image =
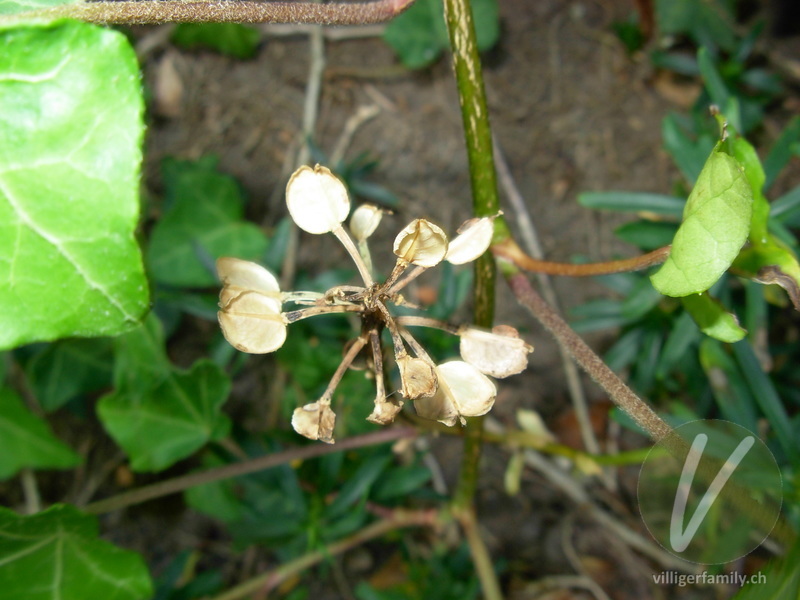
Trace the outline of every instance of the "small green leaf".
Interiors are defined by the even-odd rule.
[[[685,199],[660,194],[616,191],[609,192],[599,192],[583,193],[578,196],[578,203],[588,208],[626,212],[633,212],[639,214],[648,214],[660,215],[677,219],[681,217],[685,204]]]
[[[80,463],[80,457],[64,444],[54,437],[45,421],[30,413],[16,394],[7,388],[1,388],[0,393],[0,438],[3,442],[0,446],[0,480],[8,479],[23,468],[44,469],[68,469]]]
[[[743,339],[747,332],[740,326],[735,315],[726,311],[718,301],[710,297],[707,292],[699,294],[692,294],[682,298],[683,306],[692,317],[702,332],[713,338],[724,342],[733,343]]]
[[[100,390],[111,385],[112,363],[110,359],[112,343],[107,337],[89,340],[83,339],[62,340],[49,345],[30,360],[26,366],[27,378],[42,408],[47,411],[54,411],[73,398],[81,394]]]
[[[91,599],[146,600],[153,595],[152,582],[142,557],[136,553],[120,549],[98,538],[98,526],[96,517],[84,515],[71,505],[56,505],[43,512],[29,516],[21,516],[0,506],[0,587],[3,597],[9,600],[83,600]]]
[[[0,256],[8,257],[0,262],[0,349],[67,336],[114,335],[134,327],[147,309],[148,295],[140,253],[133,234],[139,217],[139,173],[143,127],[143,105],[138,64],[132,48],[121,33],[76,22],[59,21],[53,24],[21,27],[0,32],[0,140]]]
[[[684,212],[684,220],[674,238],[671,252],[666,262],[651,278],[654,287],[665,295],[679,297],[702,292],[711,287],[728,268],[736,257],[748,236],[752,211],[753,195],[744,173],[735,159],[718,148],[711,153],[688,199]]]
[[[429,65],[439,58],[442,52],[449,47],[449,38],[444,20],[442,0],[417,0],[408,10],[390,22],[384,33],[384,40],[395,52],[407,68],[418,69]],[[499,38],[499,18],[496,0],[471,0],[478,47],[479,51],[485,51],[494,46]]]
[[[785,289],[796,309],[800,311],[800,264],[793,252],[774,236],[768,234],[766,243],[744,249],[736,259],[733,266],[737,271],[763,284],[777,284]]]
[[[260,34],[257,29],[237,23],[180,23],[175,27],[170,38],[173,43],[188,49],[203,48],[214,50],[222,54],[241,59],[246,59],[254,57],[260,40]]]
[[[631,222],[617,228],[614,233],[621,240],[634,245],[643,250],[648,251],[663,247],[671,243],[677,228],[676,224],[664,222],[643,220]]]
[[[173,372],[163,381],[148,391],[118,390],[102,398],[97,407],[98,413],[106,429],[131,458],[131,467],[136,471],[156,471],[161,470],[190,455],[209,441],[222,438],[228,433],[230,422],[219,410],[229,394],[230,380],[219,367],[209,361],[197,361],[189,372]]]
[[[114,366],[114,385],[116,389],[141,391],[150,389],[160,383],[172,373],[172,367],[166,355],[164,335],[161,323],[154,313],[150,313],[145,321],[136,329],[113,340],[115,361]]]
[[[193,162],[166,159],[163,167],[168,207],[163,217],[153,228],[147,254],[149,266],[154,279],[160,283],[176,286],[193,287],[211,286],[217,284],[213,260],[222,256],[234,256],[248,260],[260,260],[267,247],[267,241],[263,232],[256,225],[243,221],[244,200],[239,185],[232,177],[219,173],[212,162],[208,160]]]
[[[665,148],[688,182],[693,184],[697,180],[704,162],[715,145],[714,139],[707,135],[701,135],[694,139],[690,138],[681,124],[677,115],[671,113],[662,120],[662,136]]]

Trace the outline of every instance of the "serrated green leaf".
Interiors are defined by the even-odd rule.
[[[247,59],[255,56],[261,35],[257,29],[238,23],[180,23],[175,28],[170,37],[173,43],[188,49],[203,48],[214,50],[222,54],[241,59]]]
[[[107,431],[131,458],[131,468],[136,471],[156,471],[161,470],[190,455],[209,441],[225,437],[230,427],[230,420],[219,411],[229,394],[230,380],[219,367],[209,361],[202,360],[195,363],[189,372],[174,371],[159,384],[148,390],[118,390],[102,398],[97,406],[98,414]]]
[[[139,173],[143,127],[143,105],[137,59],[125,36],[115,31],[75,22],[60,21],[54,24],[22,27],[0,31],[0,199],[0,256],[8,257],[0,262],[0,348],[69,336],[114,335],[134,327],[148,307],[148,293],[140,253],[134,237],[139,211]]]
[[[70,505],[56,505],[43,512],[29,516],[21,516],[5,508],[0,508],[0,586],[4,600],[85,600],[89,599],[120,600],[146,600],[152,596],[153,588],[149,573],[140,555],[119,548],[98,538],[98,526],[96,517],[84,515]]]
[[[213,260],[222,256],[234,256],[248,260],[259,260],[267,248],[266,236],[256,225],[243,221],[244,200],[239,185],[232,177],[218,172],[210,161],[194,162],[166,159],[163,167],[167,199],[169,203],[166,213],[153,229],[147,253],[149,267],[154,279],[160,283],[174,286],[195,287],[217,285]]]
[[[662,294],[678,297],[703,292],[712,286],[732,263],[748,236],[752,211],[752,192],[743,171],[734,158],[717,148],[710,155],[687,201],[683,222],[675,236],[670,254],[666,262],[651,278],[653,284]]]
[[[684,307],[694,320],[702,332],[713,338],[724,342],[733,343],[743,339],[747,333],[739,324],[735,315],[726,311],[720,303],[705,292],[700,294],[694,294],[686,296],[681,299]]]
[[[80,464],[80,457],[53,435],[46,422],[32,414],[13,391],[3,387],[0,391],[0,447],[0,480],[8,479],[23,468],[44,469],[67,469]]]
[[[418,69],[429,65],[439,58],[442,52],[449,47],[449,38],[444,20],[442,0],[417,0],[410,8],[389,23],[384,33],[384,40],[395,52],[407,68]],[[494,46],[499,38],[499,15],[496,0],[471,0],[478,47],[479,51],[485,51]]]
[[[26,366],[27,379],[43,409],[47,411],[56,410],[70,400],[81,394],[100,390],[111,385],[112,363],[110,358],[112,346],[112,341],[108,337],[89,340],[83,339],[62,340],[49,345],[30,360]]]

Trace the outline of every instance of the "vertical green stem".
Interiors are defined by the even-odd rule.
[[[495,215],[499,209],[496,174],[494,165],[491,132],[489,124],[486,100],[471,8],[468,0],[444,0],[444,9],[453,55],[453,61],[460,101],[467,148],[473,198],[473,211],[475,216]],[[483,424],[481,417],[468,420],[465,442],[465,449],[459,481],[454,500],[455,507],[465,509],[472,506],[478,475],[478,460],[481,448]],[[488,253],[476,261],[474,293],[475,305],[475,324],[484,327],[491,327],[493,320],[496,272],[493,258]]]

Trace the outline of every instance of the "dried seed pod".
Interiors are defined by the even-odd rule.
[[[285,341],[287,332],[280,310],[280,302],[268,297],[257,291],[237,291],[225,286],[220,294],[222,310],[218,311],[218,318],[224,335],[227,341],[240,351],[255,354],[271,353],[281,347]]]
[[[463,329],[460,333],[460,352],[462,358],[482,372],[497,378],[502,378],[522,372],[528,365],[527,355],[533,351],[533,347],[520,338],[516,329],[506,326],[497,326],[490,332],[470,327]]]
[[[334,443],[333,432],[335,421],[335,414],[328,403],[321,400],[319,401],[307,404],[294,410],[291,423],[295,431],[307,438],[332,444]]]
[[[493,406],[496,395],[496,388],[493,382],[471,365],[461,361],[451,361],[438,366],[435,371],[438,381],[438,389],[434,396],[427,398],[420,398],[414,401],[415,408],[419,416],[441,422],[449,426],[454,425],[459,419],[464,423],[463,417],[479,416],[488,412]]]
[[[396,360],[399,368],[402,386],[402,394],[405,398],[412,399],[435,395],[437,388],[437,379],[433,367],[423,359],[404,356]]]
[[[484,217],[467,220],[458,230],[459,234],[450,242],[446,257],[447,262],[457,265],[473,261],[482,255],[490,246],[494,230],[493,222],[496,217]]]
[[[273,300],[275,304],[275,310],[279,313],[281,309],[280,290],[279,283],[274,275],[264,267],[256,263],[231,257],[221,257],[216,262],[217,273],[224,285],[227,290],[227,299],[221,302],[223,309],[229,300],[245,291],[258,291],[261,295]]]
[[[384,210],[373,204],[361,204],[353,213],[349,225],[351,231],[358,242],[362,242],[368,239],[375,231],[383,217]]]
[[[416,219],[403,229],[395,239],[393,248],[394,252],[399,258],[417,266],[432,267],[440,263],[448,252],[448,239],[443,230],[436,225],[424,219]]]
[[[350,203],[345,186],[328,168],[316,165],[313,169],[307,166],[301,167],[294,172],[287,185],[286,194],[287,207],[292,218],[299,227],[310,234],[321,234],[330,232],[338,227],[347,218],[350,208]]]
[[[381,425],[386,425],[392,423],[402,408],[403,402],[399,400],[390,400],[385,398],[376,398],[373,412],[367,417],[367,421]]]

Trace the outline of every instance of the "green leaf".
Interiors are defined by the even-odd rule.
[[[688,199],[684,212],[684,220],[674,238],[671,252],[666,262],[651,278],[653,284],[662,294],[678,297],[703,292],[712,286],[733,262],[747,238],[752,214],[752,192],[743,171],[735,159],[717,148],[710,155]]]
[[[643,220],[631,222],[617,228],[614,233],[621,240],[634,245],[643,250],[648,251],[663,247],[671,243],[677,228],[675,224],[663,222]]]
[[[43,512],[29,516],[20,516],[6,508],[0,508],[0,587],[5,600],[83,600],[92,599],[125,600],[147,600],[153,593],[151,578],[140,555],[116,547],[98,538],[98,526],[96,517],[84,515],[70,505],[56,505]]]
[[[755,407],[757,406],[736,362],[719,342],[713,339],[706,338],[701,342],[698,355],[703,369],[706,374],[719,410],[723,417],[752,431],[756,431],[758,415]]]
[[[79,395],[100,390],[111,385],[112,363],[110,359],[112,343],[108,337],[90,340],[82,339],[63,340],[49,345],[31,359],[26,366],[26,375],[36,397],[44,410],[52,412]]]
[[[0,256],[10,257],[0,262],[0,349],[60,337],[113,335],[132,328],[147,310],[148,294],[140,253],[133,234],[139,217],[139,172],[143,126],[143,105],[138,64],[135,54],[122,33],[76,22],[60,21],[53,24],[21,27],[0,32],[0,152]]]
[[[788,163],[792,156],[797,154],[798,151],[796,147],[800,140],[800,116],[795,116],[785,128],[772,147],[764,162],[764,170],[766,175],[765,190],[770,187],[780,172]]]
[[[163,165],[168,210],[153,229],[147,254],[150,271],[157,282],[173,286],[198,287],[217,285],[213,260],[222,256],[234,256],[248,260],[260,260],[267,247],[267,239],[259,227],[243,221],[244,200],[239,185],[232,177],[218,172],[213,161],[207,159],[195,162],[166,159]]]
[[[796,309],[800,311],[800,265],[794,253],[772,234],[767,234],[766,243],[750,246],[742,251],[733,263],[733,267],[739,272],[763,284],[775,284],[784,288]]]
[[[727,51],[733,51],[736,45],[737,37],[733,28],[734,24],[731,2],[720,1],[674,0],[656,0],[656,19],[662,34],[687,34],[699,45],[715,45]]]
[[[384,33],[384,40],[395,52],[406,67],[417,70],[431,64],[449,47],[449,38],[444,20],[442,0],[417,0],[409,9],[389,23]],[[499,16],[496,0],[471,0],[478,47],[479,51],[485,51],[493,47],[499,38]]]
[[[260,40],[260,34],[257,29],[237,23],[180,23],[175,28],[170,37],[173,43],[188,49],[203,48],[214,50],[222,54],[241,59],[246,59],[254,57]]]
[[[150,313],[145,321],[135,330],[114,339],[114,386],[119,390],[127,390],[144,391],[150,389],[159,384],[172,373],[172,366],[166,355],[164,335],[161,323],[154,313]]]
[[[76,3],[81,0],[0,0],[0,15],[7,15],[43,9],[59,5]]]
[[[707,135],[700,135],[695,139],[691,139],[679,122],[678,117],[674,114],[669,114],[662,120],[662,135],[665,148],[689,183],[693,183],[697,180],[704,162],[715,145],[714,139]]]
[[[743,339],[747,332],[739,325],[737,317],[725,310],[721,304],[707,293],[694,294],[683,297],[682,302],[684,307],[694,320],[702,332],[713,338],[724,342],[733,343]]]
[[[742,131],[741,117],[738,108],[738,103],[732,101],[733,99],[724,81],[710,55],[707,48],[701,47],[698,51],[698,63],[700,71],[712,102],[729,118],[731,123],[736,130]]]
[[[80,464],[80,457],[53,435],[45,421],[30,413],[16,394],[7,388],[1,388],[0,393],[0,449],[0,480],[8,479],[23,468],[44,469],[68,469]]]
[[[800,562],[800,542],[796,542],[789,553],[782,557],[773,559],[759,573],[751,575],[749,579],[750,583],[746,585],[734,596],[732,600],[795,600],[800,597],[800,571],[797,567]]]
[[[749,238],[754,245],[766,244],[768,240],[768,221],[770,206],[763,194],[765,183],[765,173],[754,147],[736,132],[732,132],[730,140],[734,157],[744,169],[744,173],[753,195],[753,212],[751,220]]]
[[[677,197],[651,193],[612,191],[610,192],[595,192],[579,194],[578,201],[581,205],[588,208],[626,212],[633,212],[639,214],[653,214],[679,219],[685,206],[685,200]]]
[[[148,391],[118,390],[102,398],[97,407],[99,416],[108,432],[131,458],[131,468],[136,471],[156,471],[161,470],[190,455],[209,441],[223,438],[228,432],[231,423],[219,410],[229,394],[230,380],[212,361],[197,361],[189,372],[174,371],[163,381]]]

